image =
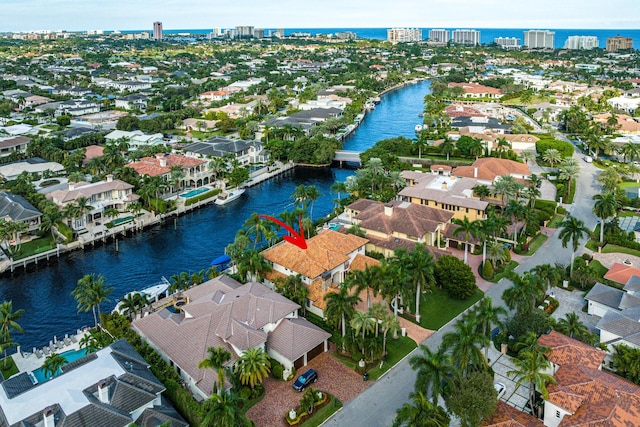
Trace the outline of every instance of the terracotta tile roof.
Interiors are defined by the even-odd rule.
[[[99,157],[103,155],[103,150],[105,149],[101,146],[94,145],[86,146],[85,159],[83,160],[83,164],[87,164],[91,159]]]
[[[145,157],[140,159],[139,161],[128,164],[126,166],[135,170],[141,175],[156,176],[160,176],[169,173],[172,167],[177,166],[181,166],[188,169],[194,167],[207,163],[206,160],[198,159],[177,154],[170,154],[159,157]]]
[[[377,247],[393,251],[397,249],[405,249],[409,253],[413,251],[417,243],[413,241],[405,239],[393,237],[381,238],[371,235],[367,235],[367,238],[371,241],[369,242]],[[436,260],[444,255],[451,255],[450,253],[432,246],[426,246],[426,249],[433,254]]]
[[[476,160],[471,166],[459,166],[452,171],[452,175],[479,179],[481,180],[494,181],[496,177],[506,175],[528,176],[532,174],[525,164],[506,159],[494,158],[484,158]],[[476,167],[477,169],[477,176],[474,176]]]
[[[538,340],[539,345],[548,346],[552,351],[549,358],[552,362],[559,366],[580,365],[596,369],[600,366],[606,354],[603,350],[598,349],[562,334],[554,330],[547,334],[542,334]]]
[[[353,260],[350,265],[350,271],[363,271],[367,267],[376,266],[380,266],[381,262],[378,260],[362,254],[357,254]]]
[[[465,117],[469,116],[484,117],[485,115],[481,113],[476,109],[465,105],[456,104],[454,105],[450,105],[445,108],[444,113],[453,118],[465,116]]]
[[[459,83],[452,82],[448,84],[451,87],[462,87],[466,93],[477,94],[482,94],[486,93],[489,94],[502,95],[502,91],[496,88],[486,86],[475,83],[467,83],[465,82]]]
[[[632,276],[636,275],[640,275],[640,268],[635,267],[626,265],[622,263],[615,263],[609,270],[605,275],[604,278],[622,284],[626,284]]]
[[[276,325],[284,317],[295,313],[300,306],[262,285],[252,282],[242,285],[227,276],[221,276],[183,292],[183,296],[188,298],[188,303],[182,306],[183,312],[174,314],[167,309],[161,310],[135,321],[132,326],[163,352],[177,365],[196,381],[198,386],[204,393],[210,394],[217,375],[210,369],[199,369],[197,365],[202,359],[207,357],[207,348],[221,346],[232,353],[231,365],[238,356],[233,347],[243,350],[262,345],[268,341],[268,334],[262,328],[270,324]]]
[[[331,230],[324,230],[315,236],[307,240],[307,250],[302,250],[297,246],[285,241],[264,251],[263,255],[265,259],[311,279],[315,279],[324,273],[337,267],[341,264],[349,260],[349,255],[364,246],[369,240],[350,234],[344,234]]]
[[[543,423],[531,415],[520,411],[514,408],[502,401],[498,401],[497,408],[489,420],[480,424],[484,427],[544,427]]]

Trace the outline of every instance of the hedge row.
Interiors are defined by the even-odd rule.
[[[217,189],[215,189],[191,198],[187,199],[185,202],[186,207],[187,206],[191,206],[190,205],[212,197],[215,196],[221,192],[221,190]]]

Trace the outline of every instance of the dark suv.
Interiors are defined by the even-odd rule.
[[[318,377],[317,373],[314,369],[309,369],[297,378],[292,387],[297,391],[303,391],[311,383],[317,381]]]

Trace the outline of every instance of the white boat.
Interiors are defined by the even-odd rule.
[[[236,189],[226,190],[219,194],[217,198],[215,199],[214,203],[218,205],[224,205],[229,203],[239,198],[246,190],[242,188],[234,188]]]
[[[415,126],[415,132],[418,133],[422,131],[423,130],[423,126],[419,124]]]
[[[122,299],[126,298],[131,295],[140,294],[145,297],[147,297],[147,300],[151,302],[157,301],[161,295],[166,293],[171,283],[163,276],[159,283],[144,289],[140,290],[132,291],[126,294]],[[121,302],[118,302],[112,312],[113,313],[117,312],[123,314],[120,310]]]

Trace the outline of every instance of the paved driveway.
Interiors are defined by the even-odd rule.
[[[364,382],[361,376],[347,367],[332,356],[335,347],[332,343],[330,350],[314,358],[307,366],[300,369],[297,374],[301,373],[308,369],[315,369],[318,373],[318,381],[312,387],[319,390],[325,391],[337,397],[343,404],[351,400],[370,386],[372,382]],[[256,426],[264,427],[275,426],[288,426],[284,417],[289,410],[298,406],[303,393],[295,391],[292,386],[293,381],[277,381],[268,377],[263,383],[266,389],[266,394],[263,400],[250,409],[247,414],[251,420],[255,422]]]

